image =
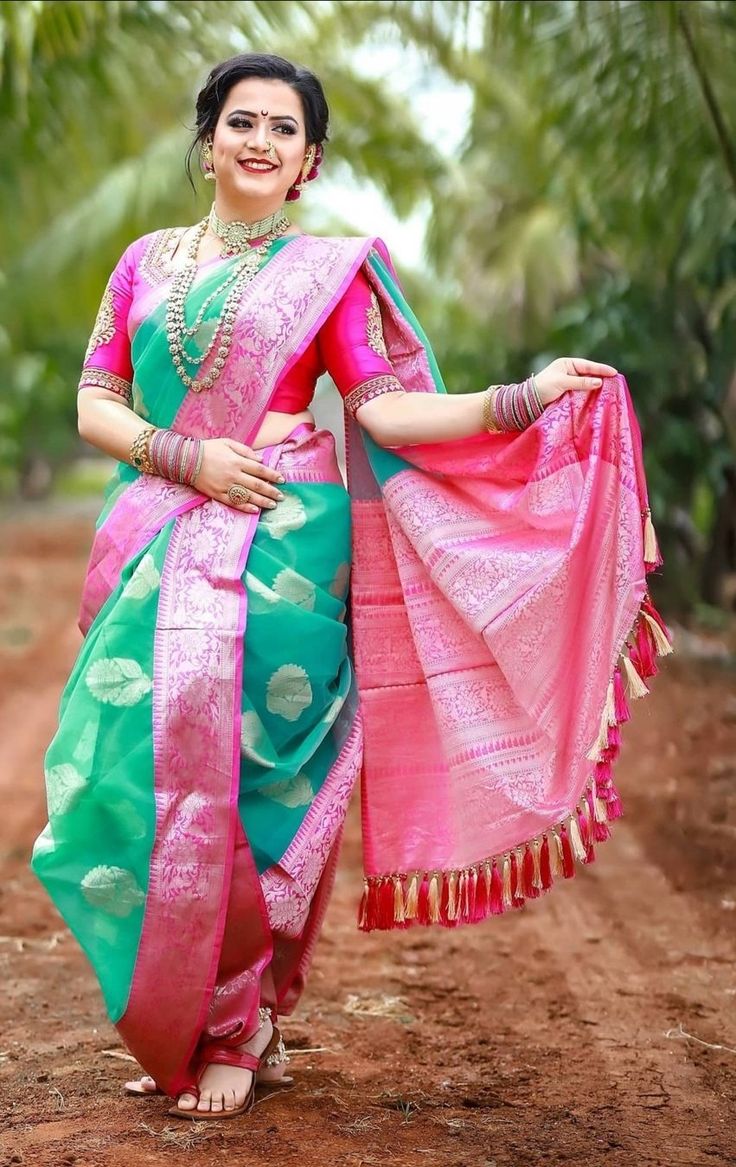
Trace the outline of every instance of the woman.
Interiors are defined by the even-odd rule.
[[[612,367],[585,360],[557,360],[522,385],[492,386],[482,393],[447,396],[428,342],[405,300],[381,240],[308,237],[289,224],[282,208],[317,176],[329,114],[315,76],[277,57],[243,54],[215,67],[197,100],[197,142],[205,177],[216,181],[213,211],[198,226],[157,231],[129,246],[112,274],[87,351],[78,397],[81,436],[120,461],[98,524],[82,601],[83,647],[62,699],[60,725],[45,762],[50,822],[36,843],[32,864],[94,965],[112,1021],[151,1078],[130,1089],[163,1091],[178,1100],[170,1113],[183,1118],[229,1118],[251,1107],[257,1082],[284,1083],[285,1057],[276,1022],[300,997],[330,893],[346,808],[360,770],[366,878],[359,924],[362,929],[473,922],[522,904],[588,860],[621,808],[610,776],[628,692],[638,697],[670,642],[646,595],[645,571],[659,562],[648,515],[638,433],[625,383]],[[331,434],[316,429],[309,408],[317,377],[327,368],[346,402],[349,495],[342,484]]]

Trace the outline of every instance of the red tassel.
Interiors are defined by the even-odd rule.
[[[595,771],[595,789],[598,797],[607,802],[608,800],[608,791],[612,783],[612,771],[611,762],[606,760],[596,764]]]
[[[588,788],[587,797],[589,809],[589,818],[592,836],[592,840],[597,843],[604,842],[610,838],[611,833],[608,827],[607,823],[598,821],[595,814],[594,800],[595,796],[592,789]]]
[[[594,861],[595,857],[592,834],[592,814],[589,819],[587,802],[584,801],[578,814],[578,820],[581,836],[586,853],[584,862],[588,864]]]
[[[528,844],[524,853],[522,865],[522,887],[524,897],[531,899],[540,897],[540,889],[534,886],[533,882],[534,876],[534,859]]]
[[[496,862],[494,861],[492,866],[489,901],[489,907],[492,915],[500,915],[504,913],[503,900],[503,888],[502,877]]]
[[[368,931],[374,930],[378,928],[376,884],[372,881],[367,884],[363,894],[363,903],[361,907],[363,922],[363,930]]]
[[[572,849],[567,830],[564,823],[560,829],[563,852],[563,874],[565,878],[572,878],[575,874],[575,864]]]
[[[659,626],[663,633],[670,643],[672,643],[672,634],[659,613],[649,599],[645,599],[641,605],[641,609],[647,613]]]
[[[451,924],[455,921],[450,920],[448,911],[449,903],[449,884],[450,882],[449,875],[446,875],[442,882],[442,886],[440,896],[440,915],[443,925],[447,924]]]
[[[627,722],[630,718],[630,710],[625,691],[624,683],[620,667],[616,667],[614,674],[614,706],[616,719],[618,723],[622,723]]]
[[[475,900],[475,920],[478,921],[485,919],[490,912],[490,904],[489,900],[490,892],[491,871],[489,863],[479,864]]]
[[[587,812],[587,807],[584,803],[577,811],[577,818],[582,842],[585,849],[587,849],[590,843],[590,833]]]
[[[475,922],[484,916],[478,914],[478,908],[477,903],[479,891],[479,885],[483,883],[482,873],[475,866],[470,869],[468,876],[468,895],[469,899],[468,912],[468,921]]]
[[[382,878],[377,888],[374,887],[377,902],[376,913],[376,927],[386,931],[394,928],[394,893],[392,880],[387,877]]]
[[[656,647],[646,620],[640,619],[637,625],[635,636],[635,641],[630,650],[629,655],[631,660],[640,676],[644,679],[655,676],[659,671],[656,662]]]
[[[510,854],[511,877],[512,902],[514,907],[521,907],[524,903],[524,897],[521,884],[519,867],[516,852],[512,851]]]
[[[611,782],[609,791],[606,800],[608,820],[613,820],[622,817],[623,813],[623,805],[621,801],[620,795],[615,785]]]
[[[417,921],[421,924],[425,925],[429,923],[428,893],[429,883],[427,878],[423,877],[420,884],[418,896],[417,911]]]
[[[544,835],[540,851],[540,869],[542,882],[544,890],[548,890],[552,887],[553,879],[551,871],[549,845],[547,835]]]
[[[617,724],[608,727],[608,750],[612,749],[618,752],[621,746],[621,733],[620,728]]]
[[[598,843],[607,841],[611,836],[611,832],[606,823],[601,823],[594,819],[592,823],[593,831],[593,840]]]

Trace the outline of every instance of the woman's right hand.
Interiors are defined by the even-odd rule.
[[[592,391],[601,388],[603,378],[616,375],[617,370],[612,366],[582,358],[559,358],[553,361],[535,376],[542,405],[546,406],[568,391]]]
[[[263,464],[260,452],[230,438],[205,439],[201,469],[194,483],[195,489],[212,498],[243,511],[255,513],[262,509],[272,509],[283,496],[276,485],[284,482],[283,476],[277,471]],[[228,491],[235,484],[250,491],[250,497],[244,503],[234,504],[228,496]]]

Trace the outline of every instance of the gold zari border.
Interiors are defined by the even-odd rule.
[[[371,400],[386,393],[395,392],[404,392],[403,387],[395,375],[383,374],[363,382],[356,387],[344,398],[345,409],[354,416],[359,408]]]
[[[90,387],[97,387],[105,389],[125,398],[128,402],[132,400],[132,384],[123,378],[105,369],[91,366],[83,370],[79,384],[79,389]]]

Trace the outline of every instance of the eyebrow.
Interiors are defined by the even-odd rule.
[[[258,115],[251,111],[240,109],[236,109],[229,112],[228,116],[231,116],[235,114],[242,114],[255,119]],[[294,124],[298,124],[296,119],[290,115],[271,115],[268,120],[280,120],[278,121],[288,120],[294,122]]]

